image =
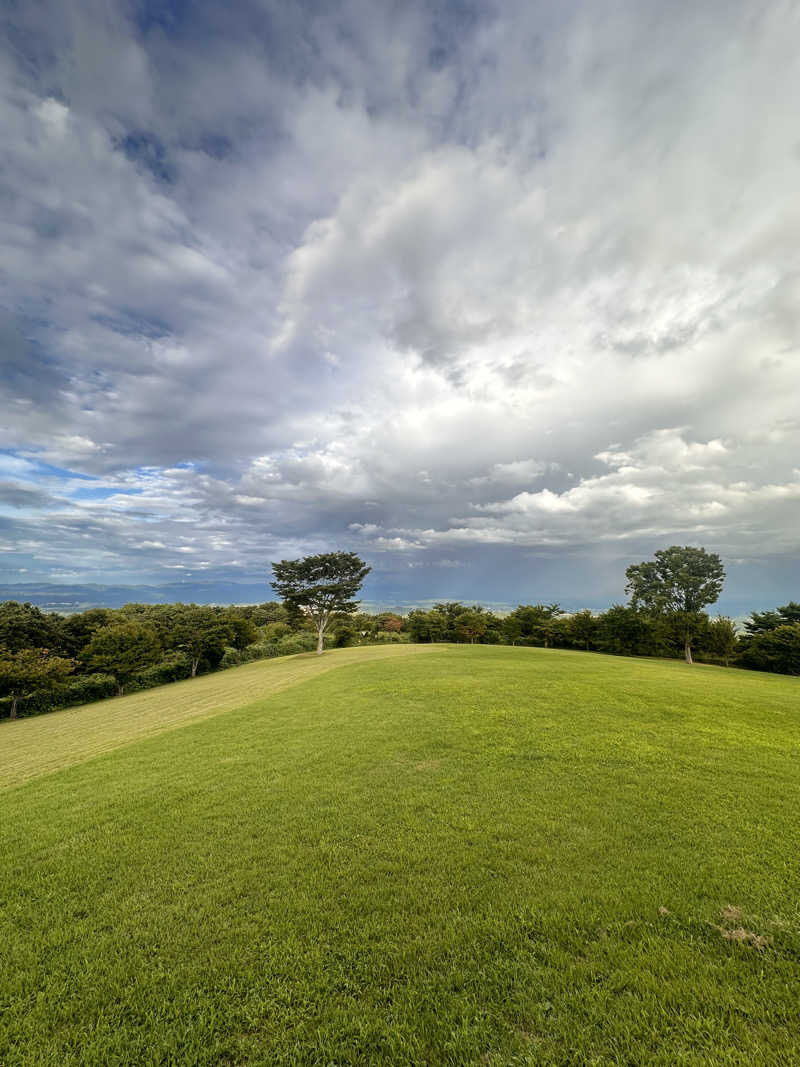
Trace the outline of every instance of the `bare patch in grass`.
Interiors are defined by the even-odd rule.
[[[719,927],[720,931],[725,939],[742,943],[747,944],[759,951],[762,951],[769,944],[770,940],[766,935],[758,935],[742,927],[727,929]]]
[[[743,913],[738,907],[731,905],[726,905],[721,912],[721,917],[724,922],[739,922],[743,917]]]
[[[709,924],[719,932],[724,939],[749,946],[761,952],[769,945],[771,939],[766,935],[757,934],[741,924],[744,917],[743,912],[737,907],[733,905],[726,905],[721,911],[720,916],[724,925]]]
[[[417,771],[425,771],[438,769],[441,763],[441,759],[429,759],[416,763],[413,768]]]

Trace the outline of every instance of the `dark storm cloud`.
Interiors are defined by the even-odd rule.
[[[794,102],[800,89],[800,16],[790,3],[436,4],[108,3],[28,4],[6,9],[7,58],[0,107],[6,133],[0,221],[2,400],[0,473],[11,493],[0,547],[7,577],[152,580],[261,573],[268,558],[333,546],[358,548],[375,563],[375,595],[412,599],[444,594],[512,599],[524,572],[533,598],[553,577],[602,599],[620,585],[625,560],[675,540],[705,543],[745,570],[765,554],[780,571],[797,551],[798,454],[798,151]],[[92,493],[80,493],[68,472],[91,476]]]

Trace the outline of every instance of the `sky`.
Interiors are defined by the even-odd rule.
[[[624,601],[625,567],[675,543],[720,553],[728,575],[719,607],[734,614],[800,599],[800,12],[794,0],[561,0],[465,0],[219,1],[11,0],[2,7],[0,64],[0,583],[179,584],[190,600],[204,582],[246,586],[269,600],[269,561],[325,551],[356,551],[374,567],[362,594],[370,604],[401,607],[448,598],[502,605],[556,600],[571,610]]]

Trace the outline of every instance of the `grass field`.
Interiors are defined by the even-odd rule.
[[[800,682],[795,679],[663,662],[508,647],[406,646],[264,662],[121,699],[0,726],[0,864],[0,1064],[68,1064],[453,1064],[800,1064]]]

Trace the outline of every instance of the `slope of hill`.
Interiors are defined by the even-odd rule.
[[[262,663],[100,705],[109,716],[89,724],[97,705],[46,716],[56,726],[29,743],[22,772],[6,772],[0,840],[4,869],[0,933],[0,1062],[7,1064],[784,1064],[800,1062],[800,825],[800,687],[795,679],[537,649],[434,646],[410,655],[407,647],[293,660],[325,672],[275,680],[291,661]],[[44,719],[0,727],[0,772],[12,765]],[[148,736],[114,734],[116,715],[145,722]],[[74,761],[69,734],[96,738]],[[178,706],[205,708],[194,723],[172,713]]]

